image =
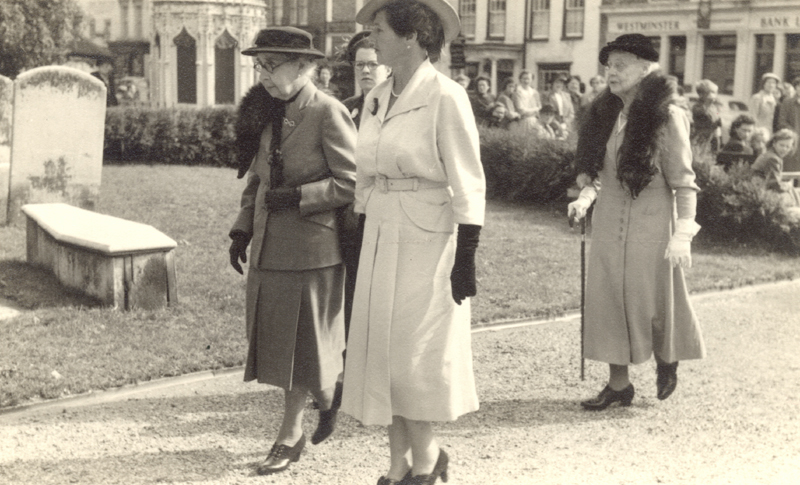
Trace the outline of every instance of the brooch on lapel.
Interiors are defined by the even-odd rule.
[[[372,116],[376,115],[379,108],[378,98],[373,98],[373,105],[371,111]]]
[[[284,118],[283,121],[283,123],[291,127],[295,127],[296,123],[293,121],[286,118]]]
[[[358,116],[359,112],[359,110],[356,106],[350,113],[351,118],[354,119]]]

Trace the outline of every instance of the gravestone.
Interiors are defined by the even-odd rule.
[[[8,208],[8,222],[13,223],[20,215],[21,206],[28,203],[62,202],[93,211],[98,199],[101,179],[106,101],[106,89],[102,81],[86,73],[64,66],[46,66],[27,71],[19,75],[14,83],[11,148],[10,186]]]
[[[10,142],[12,114],[13,84],[12,80],[4,76],[0,76],[0,226],[7,223],[9,190],[10,158]]]

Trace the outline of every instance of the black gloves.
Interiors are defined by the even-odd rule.
[[[278,211],[296,208],[298,207],[301,199],[301,191],[299,187],[290,188],[288,187],[282,187],[269,190],[265,193],[265,205],[269,211]]]
[[[481,226],[464,224],[458,224],[458,230],[455,260],[450,278],[453,298],[456,303],[460,305],[465,298],[475,296],[477,292],[475,271],[475,253],[478,246]]]
[[[231,264],[234,269],[241,274],[243,274],[243,270],[239,262],[240,258],[243,263],[247,262],[246,250],[251,238],[250,235],[242,231],[237,230],[232,232],[228,235],[231,237],[232,241],[229,251]]]

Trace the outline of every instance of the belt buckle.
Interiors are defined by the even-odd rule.
[[[384,193],[384,194],[388,193],[388,180],[386,177],[382,176],[377,176],[376,179],[376,185],[380,192]]]

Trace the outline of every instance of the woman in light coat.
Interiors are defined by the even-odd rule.
[[[751,115],[755,118],[757,127],[763,127],[768,129],[772,133],[775,111],[780,99],[775,96],[778,91],[778,86],[781,82],[779,77],[773,73],[766,73],[762,76],[761,83],[761,89],[751,97],[749,106]]]
[[[355,212],[365,214],[364,233],[347,353],[342,410],[367,425],[389,426],[390,470],[378,480],[379,485],[432,484],[440,477],[447,481],[448,456],[434,438],[432,422],[449,421],[479,408],[472,367],[469,297],[476,294],[474,258],[485,210],[485,180],[479,156],[479,138],[466,90],[433,67],[445,41],[454,39],[461,27],[457,14],[446,0],[371,0],[357,13],[356,21],[371,26],[380,62],[392,67],[392,77],[369,92],[365,104],[371,108],[362,117],[356,150],[357,178]]]
[[[700,227],[694,221],[698,187],[695,183],[689,137],[689,120],[686,110],[675,105],[675,84],[657,71],[658,54],[644,35],[624,34],[600,50],[600,62],[607,67],[609,90],[596,97],[580,130],[576,157],[581,173],[579,180],[584,186],[577,200],[569,205],[568,216],[581,220],[596,197],[586,283],[584,357],[609,364],[609,382],[597,396],[581,403],[587,410],[601,410],[616,402],[628,407],[634,398],[634,387],[628,376],[628,365],[643,363],[654,354],[657,364],[656,396],[662,400],[670,396],[677,386],[677,369],[679,360],[703,358],[705,351],[698,321],[692,308],[684,279],[683,268],[691,266],[690,242]]]
[[[277,27],[260,30],[254,46],[242,52],[253,57],[260,81],[243,99],[236,128],[240,178],[247,175],[247,182],[242,194],[240,211],[231,231],[230,264],[242,274],[241,262],[247,262],[246,248],[252,239],[246,294],[246,320],[249,345],[244,378],[284,389],[284,411],[277,437],[266,459],[257,468],[258,475],[280,472],[298,460],[306,442],[301,424],[307,397],[312,394],[320,408],[318,427],[311,440],[314,445],[326,439],[334,431],[337,409],[333,406],[335,385],[343,366],[344,335],[343,300],[345,273],[339,247],[336,209],[354,200],[355,170],[353,159],[356,130],[343,104],[316,88],[312,80],[317,60],[325,55],[313,48],[311,34],[293,27]]]

